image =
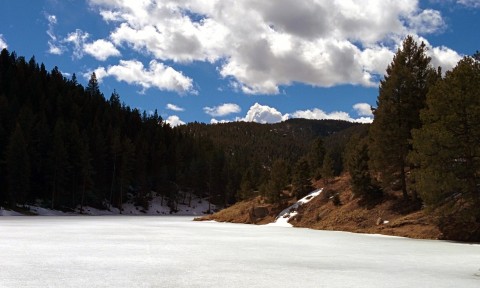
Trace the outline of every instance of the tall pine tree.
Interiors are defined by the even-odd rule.
[[[407,156],[411,148],[411,130],[421,126],[419,111],[424,108],[426,95],[431,85],[437,78],[436,72],[430,65],[430,59],[426,54],[427,48],[423,42],[419,45],[414,41],[413,37],[409,36],[403,42],[402,48],[398,50],[392,62],[387,69],[387,74],[380,84],[377,107],[374,111],[374,120],[371,126],[370,133],[371,142],[370,149],[371,163],[375,171],[379,173],[383,187],[396,187],[402,191],[404,198],[408,199],[407,173],[413,167],[407,160]],[[416,198],[415,192],[412,196]]]
[[[10,205],[14,207],[16,203],[23,204],[26,202],[28,194],[30,191],[30,161],[28,156],[27,147],[21,126],[17,123],[15,130],[9,141],[6,152],[7,180],[9,200]]]
[[[419,167],[414,174],[418,191],[427,206],[434,206],[442,203],[448,199],[453,200],[460,197],[474,203],[480,204],[480,68],[480,62],[470,57],[466,57],[458,63],[457,67],[446,73],[446,77],[433,87],[427,97],[427,108],[421,112],[423,123],[422,129],[414,130],[413,135],[413,144],[414,150],[411,155],[411,160],[417,162]]]

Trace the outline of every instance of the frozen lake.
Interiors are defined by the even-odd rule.
[[[459,244],[440,241],[414,240],[402,238],[300,229],[206,222],[193,222],[191,217],[108,216],[96,217],[69,216],[65,217],[0,217],[0,287],[291,287],[480,287],[480,245]]]

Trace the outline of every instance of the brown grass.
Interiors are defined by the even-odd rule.
[[[294,226],[325,230],[347,231],[361,233],[370,233],[400,236],[423,239],[441,239],[441,234],[435,223],[435,218],[414,206],[409,202],[402,202],[400,195],[391,192],[378,200],[364,203],[352,195],[348,175],[342,175],[330,183],[318,197],[299,208],[297,216],[289,222]],[[240,202],[215,214],[204,217],[199,220],[213,220],[223,222],[266,224],[274,221],[275,217],[286,205],[269,206],[270,215],[257,221],[252,221],[249,212],[254,206],[263,205],[260,196],[251,200]],[[336,206],[332,201],[334,194],[338,194],[341,204]],[[315,184],[319,187],[324,184],[320,182]]]

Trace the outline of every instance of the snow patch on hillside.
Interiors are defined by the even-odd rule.
[[[281,212],[279,214],[276,218],[274,222],[266,225],[269,226],[292,227],[293,227],[293,225],[289,223],[290,219],[291,219],[298,214],[298,208],[303,205],[309,202],[319,195],[323,191],[323,187],[310,193],[306,196],[302,198],[292,205],[288,207]]]
[[[198,216],[207,214],[216,209],[215,205],[211,204],[206,200],[193,195],[189,203],[178,203],[173,211],[167,204],[167,201],[164,197],[163,201],[161,196],[156,196],[149,202],[148,209],[135,205],[132,200],[122,205],[122,211],[115,207],[105,210],[95,208],[88,206],[84,206],[81,212],[80,206],[77,206],[75,210],[71,212],[66,212],[42,207],[34,205],[25,205],[24,208],[28,209],[31,214],[42,216],[61,216],[84,215],[98,216],[109,215],[166,215],[189,216]],[[23,216],[24,214],[14,211],[5,209],[0,206],[0,216]]]

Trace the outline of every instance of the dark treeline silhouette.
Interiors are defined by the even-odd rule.
[[[215,150],[208,140],[190,137],[166,124],[156,112],[152,116],[121,103],[119,95],[114,91],[108,101],[100,91],[95,73],[91,78],[86,88],[77,83],[75,75],[67,80],[56,67],[49,73],[43,64],[38,64],[33,57],[28,61],[4,49],[0,56],[0,201],[11,206],[40,200],[43,206],[62,209],[74,208],[78,205],[89,205],[100,208],[117,207],[131,197],[139,204],[146,205],[151,190],[165,195],[172,203],[178,200],[180,187],[188,187],[189,179],[184,175],[194,166],[209,165],[219,152]],[[213,172],[212,166],[201,173]],[[200,196],[207,191],[196,191]]]

